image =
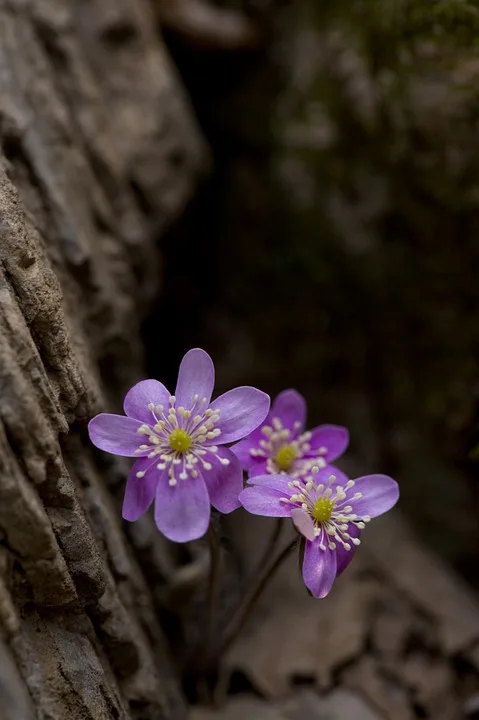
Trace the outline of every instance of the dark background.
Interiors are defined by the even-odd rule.
[[[479,587],[479,489],[475,448],[479,439],[477,418],[479,318],[479,131],[479,51],[475,43],[479,23],[467,2],[312,2],[243,5],[263,36],[256,49],[236,52],[193,48],[171,32],[166,37],[212,151],[212,172],[179,226],[173,227],[163,247],[163,295],[144,326],[149,374],[174,385],[179,359],[188,348],[199,345],[211,354],[217,366],[217,392],[239,384],[254,384],[273,395],[287,387],[295,387],[307,397],[310,426],[330,421],[350,427],[353,470],[390,473],[401,482],[401,506],[425,541],[448,560],[472,583]]]

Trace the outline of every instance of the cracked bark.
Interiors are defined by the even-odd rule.
[[[156,616],[153,594],[139,564],[135,536],[153,565],[160,585],[165,575],[165,550],[147,522],[128,540],[120,522],[118,508],[126,464],[92,451],[85,436],[86,420],[101,409],[117,407],[125,388],[143,373],[139,330],[144,311],[158,290],[160,262],[156,241],[183,209],[207,160],[205,149],[181,87],[145,4],[130,0],[9,1],[0,3],[0,142],[2,153],[0,164],[0,385],[0,714],[1,720],[139,718],[183,718],[185,709],[169,661],[164,638]]]

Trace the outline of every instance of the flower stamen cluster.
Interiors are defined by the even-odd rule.
[[[355,485],[355,480],[348,480],[344,486],[336,483],[337,479],[335,475],[331,474],[328,479],[327,484],[315,482],[315,477],[319,471],[319,467],[314,467],[311,476],[304,482],[297,480],[291,481],[288,486],[292,493],[290,497],[281,497],[280,502],[289,504],[302,510],[311,518],[313,525],[313,535],[310,539],[319,538],[318,546],[320,550],[325,551],[327,546],[330,550],[336,550],[338,543],[347,551],[352,550],[352,544],[359,547],[360,543],[359,538],[351,536],[348,531],[350,523],[362,531],[370,520],[370,516],[359,516],[353,512],[353,507],[348,503],[362,499],[362,493],[358,492],[348,498],[348,493]]]
[[[302,422],[295,422],[292,430],[284,427],[280,418],[273,417],[270,425],[265,425],[260,429],[265,438],[260,440],[258,447],[252,447],[249,451],[252,458],[263,458],[266,462],[266,471],[272,474],[284,472],[294,477],[299,477],[310,471],[314,465],[320,468],[327,466],[324,456],[328,450],[324,447],[320,447],[312,452],[316,457],[304,460],[304,456],[311,452],[310,442],[312,435],[311,431],[307,431],[295,437],[302,427]],[[304,461],[299,463],[296,461]]]
[[[232,448],[250,478],[267,474],[273,475],[281,474],[300,479],[308,476],[314,467],[321,469],[331,465],[333,461],[342,455],[348,444],[349,434],[346,428],[333,425],[321,425],[309,430],[305,429],[306,413],[306,401],[296,390],[290,389],[284,391],[277,396],[263,425],[246,438]]]
[[[168,470],[168,483],[173,488],[177,483],[177,477],[181,480],[198,477],[198,471],[195,466],[199,464],[203,470],[210,471],[214,465],[205,458],[211,453],[222,465],[227,466],[230,462],[228,458],[218,456],[218,447],[214,445],[203,446],[207,441],[211,441],[221,435],[221,429],[214,426],[220,419],[221,409],[207,408],[208,400],[194,394],[192,409],[187,409],[182,406],[176,407],[176,396],[169,396],[169,406],[149,404],[148,409],[152,416],[153,421],[151,425],[144,423],[137,429],[137,434],[148,437],[148,444],[141,444],[135,454],[143,455],[147,452],[147,458],[159,460],[156,466],[159,471]],[[136,478],[142,479],[150,468],[136,472]]]

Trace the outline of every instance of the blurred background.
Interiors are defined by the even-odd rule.
[[[478,456],[479,229],[479,8],[475,2],[421,0],[297,0],[293,3],[258,0],[228,5],[243,15],[218,15],[195,36],[174,19],[163,24],[165,37],[211,149],[211,173],[186,215],[163,242],[163,291],[143,328],[149,374],[174,383],[178,362],[187,348],[198,345],[210,352],[217,364],[217,391],[242,383],[257,385],[273,396],[286,387],[295,387],[307,397],[310,427],[324,422],[345,424],[351,429],[352,472],[386,472],[401,483],[402,507],[425,542],[447,559],[472,584],[479,587]],[[184,19],[195,5],[178,3],[175,10]]]

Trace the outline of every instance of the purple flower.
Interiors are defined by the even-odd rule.
[[[90,440],[99,448],[113,454],[138,458],[128,476],[122,514],[126,520],[135,521],[144,514],[155,498],[155,519],[158,529],[168,538],[177,542],[191,541],[205,535],[210,519],[210,505],[226,514],[240,506],[238,496],[243,487],[241,466],[235,455],[223,445],[239,440],[257,427],[269,412],[270,396],[252,387],[240,387],[229,391],[210,403],[214,384],[214,365],[209,355],[201,349],[191,349],[184,357],[180,366],[175,395],[171,395],[162,383],[152,379],[139,382],[127,394],[124,401],[125,416],[101,413],[89,422]]]
[[[312,467],[324,467],[340,456],[348,446],[349,434],[346,428],[333,425],[323,425],[306,432],[304,430],[306,415],[306,401],[296,390],[290,389],[284,391],[277,396],[267,417],[265,423],[254,431],[246,438],[231,448],[251,477],[268,473],[273,474],[284,473],[294,477],[299,477],[310,471]]]
[[[278,517],[290,517],[299,533],[305,538],[303,565],[303,576],[305,584],[314,597],[323,598],[329,593],[336,577],[342,573],[352,559],[355,549],[360,543],[360,533],[371,519],[384,513],[394,506],[399,496],[398,484],[386,475],[369,475],[350,481],[340,470],[328,468],[320,470],[316,467],[303,481],[283,475],[268,475],[253,477],[248,482],[253,485],[241,491],[240,500],[245,509],[254,514]]]

